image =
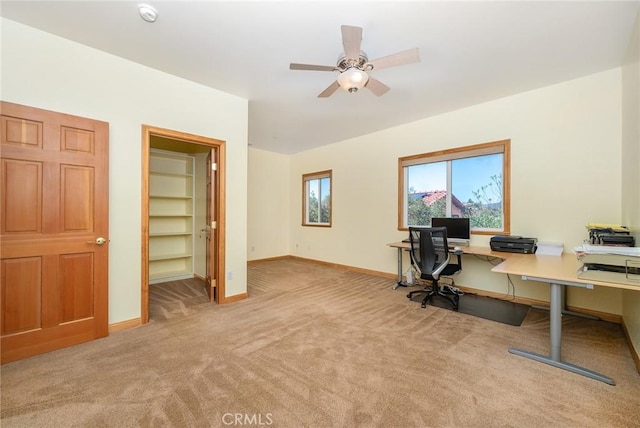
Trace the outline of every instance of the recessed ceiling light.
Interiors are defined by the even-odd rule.
[[[157,19],[158,18],[158,14],[155,8],[147,4],[139,4],[138,7],[140,17],[145,21],[150,23],[154,23]]]

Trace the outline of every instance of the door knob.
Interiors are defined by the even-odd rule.
[[[106,239],[102,237],[97,237],[95,241],[95,244],[100,245],[104,245],[106,243]]]

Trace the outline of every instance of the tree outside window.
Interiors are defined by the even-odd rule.
[[[331,227],[331,178],[332,170],[306,174],[303,175],[303,225],[308,226],[320,226]]]

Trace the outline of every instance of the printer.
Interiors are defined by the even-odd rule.
[[[499,235],[491,237],[490,241],[490,247],[492,251],[509,252],[515,253],[532,254],[536,252],[537,246],[537,239],[518,236],[504,236]]]
[[[630,234],[630,230],[626,226],[614,224],[590,223],[587,226],[589,233],[590,244],[595,245],[605,245],[616,246],[635,247],[634,237]]]
[[[599,240],[602,245],[617,246],[634,247],[634,237],[630,235],[620,234],[602,234],[599,236]]]

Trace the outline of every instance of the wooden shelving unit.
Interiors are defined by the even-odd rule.
[[[152,283],[193,277],[193,264],[194,162],[194,157],[185,154],[175,153],[152,149],[150,153],[149,190],[149,278]]]

